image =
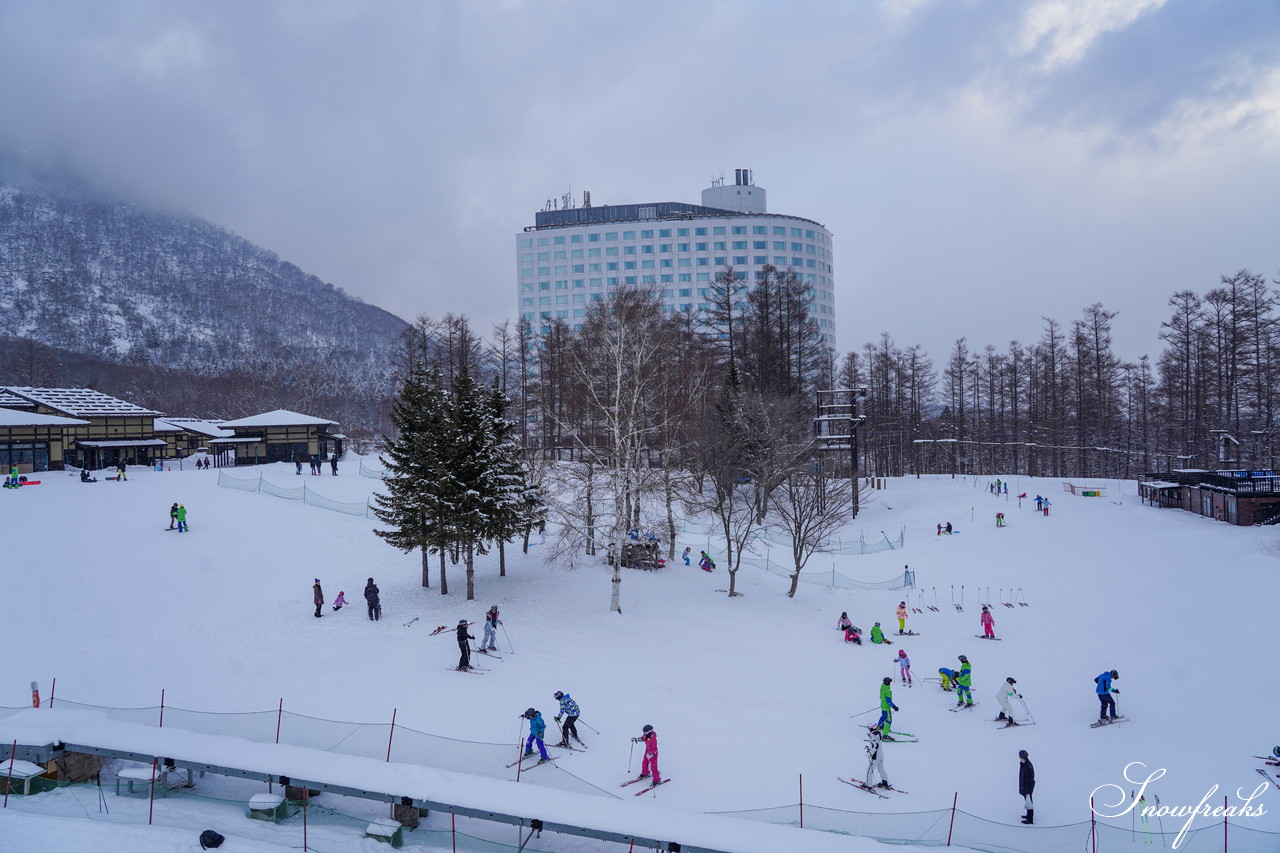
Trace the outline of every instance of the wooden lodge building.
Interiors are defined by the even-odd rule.
[[[1140,498],[1153,505],[1180,509],[1239,526],[1280,523],[1280,478],[1273,470],[1216,470],[1177,469],[1168,472],[1144,474],[1139,479]]]
[[[284,461],[326,461],[331,455],[342,456],[344,436],[330,429],[337,426],[336,422],[285,410],[275,411],[220,423],[220,427],[233,433],[230,437],[210,439],[209,447],[212,454],[230,450],[234,455],[234,465],[248,465]]]
[[[219,465],[246,465],[280,461],[322,461],[342,454],[345,437],[334,430],[336,422],[284,410],[280,410],[226,422],[171,417],[90,389],[68,389],[0,386],[0,469],[7,475],[13,465],[22,474],[69,468],[103,469],[123,461],[130,465],[151,465],[158,459],[186,457],[204,451]]]
[[[79,424],[62,424],[60,442],[49,437],[24,439],[17,427],[0,428],[0,446],[8,445],[10,455],[19,454],[23,460],[18,466],[30,465],[30,471],[57,470],[67,467],[97,469],[114,465],[123,459],[126,463],[147,465],[167,444],[154,433],[154,418],[163,414],[89,389],[44,388],[10,386],[0,388],[0,407],[29,414],[76,420]],[[31,444],[29,462],[26,451],[21,444]]]

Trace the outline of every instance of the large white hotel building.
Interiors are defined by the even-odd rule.
[[[767,212],[766,190],[754,184],[749,170],[739,168],[731,185],[722,179],[701,192],[701,205],[673,202],[591,206],[588,193],[581,206],[539,211],[533,224],[516,236],[519,314],[531,322],[535,331],[546,331],[545,319],[560,318],[577,327],[589,303],[605,299],[610,290],[627,285],[652,286],[661,296],[664,311],[696,313],[709,309],[707,292],[717,271],[730,266],[744,283],[758,279],[765,265],[795,272],[809,287],[811,317],[817,321],[824,342],[835,346],[832,234],[816,220]]]

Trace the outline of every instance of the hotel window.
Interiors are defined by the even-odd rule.
[[[708,243],[704,242],[700,242],[695,244],[695,250],[700,252],[704,252],[708,251]]]
[[[696,266],[708,266],[710,262],[708,258],[704,257],[700,257],[696,259]]]
[[[695,229],[695,236],[707,236],[708,230],[706,227],[699,227]]]
[[[660,266],[664,268],[670,268],[673,264],[673,260],[668,258],[664,258],[660,260]]]
[[[519,242],[521,248],[528,248],[533,246],[533,242],[531,238],[521,238]]]
[[[785,267],[787,264],[787,260],[786,256],[775,256],[773,260],[774,265],[780,267]]]
[[[555,288],[559,290],[560,289],[568,289],[568,280],[555,280]]]
[[[541,247],[544,246],[548,246],[550,242],[548,237],[538,237],[537,240],[537,246]]]
[[[594,288],[602,286],[602,279],[597,277],[598,278],[591,278],[588,280],[589,286]]]
[[[679,258],[678,261],[677,266],[682,267],[687,267],[691,266],[691,258]]]
[[[718,266],[723,266],[727,265],[728,260],[726,256],[718,256],[714,258],[714,264]]]
[[[580,258],[584,257],[584,253],[582,249],[572,249],[570,255],[571,258]]]
[[[643,254],[654,254],[654,246],[651,244],[645,244],[640,247]]]
[[[537,261],[547,261],[551,260],[550,252],[538,252],[537,255]]]
[[[655,260],[646,260],[641,261],[641,269],[655,269]]]
[[[752,227],[752,233],[758,235],[764,235],[768,233],[768,230],[766,226],[757,225]]]
[[[526,297],[521,300],[522,307],[532,307],[534,304],[534,298],[530,297]]]
[[[670,253],[672,250],[672,244],[659,244],[659,253]]]
[[[732,234],[737,235],[747,235],[747,226],[732,226]]]
[[[588,249],[588,257],[601,257],[601,251],[599,247]]]
[[[779,226],[774,226],[772,229],[772,234],[776,236],[786,236],[786,228]]]
[[[653,230],[642,230],[640,233],[642,239],[653,239],[654,234]]]
[[[550,290],[550,281],[542,281],[538,283],[538,290]]]
[[[674,278],[673,274],[663,274],[659,276],[660,282],[665,283],[669,283],[673,282]]]
[[[691,297],[692,293],[690,288],[684,288],[679,290],[679,296],[684,298]]]
[[[678,228],[676,234],[677,237],[686,237],[690,236],[690,228]]]
[[[554,260],[567,259],[567,252],[564,250],[558,250],[554,252]]]
[[[637,261],[625,261],[623,265],[623,270],[633,270],[637,268]]]
[[[748,256],[733,256],[733,265],[744,265],[748,263]]]
[[[624,240],[634,240],[636,232],[634,231],[625,231],[621,233]]]
[[[766,250],[768,247],[767,241],[760,240],[762,241],[753,241],[752,249],[756,250]]]
[[[587,235],[587,242],[600,242],[600,233],[591,233]]]
[[[688,273],[680,273],[677,280],[681,283],[688,283],[692,281],[692,276]]]
[[[726,226],[715,226],[712,230],[713,235],[726,235]]]
[[[628,276],[624,278],[625,284],[629,285],[633,285],[637,284],[637,276]]]
[[[570,266],[573,273],[577,274],[581,274],[585,272],[585,264],[576,264]]]
[[[618,232],[605,232],[605,241],[614,241],[618,240]]]
[[[554,245],[561,245],[565,244],[565,237],[562,235],[558,236],[555,236],[553,240]]]
[[[616,271],[620,268],[618,262],[609,262],[605,265],[607,271]]]
[[[764,265],[768,263],[768,259],[767,256],[753,256],[753,264],[760,265]]]
[[[671,229],[659,229],[658,234],[659,238],[671,238]]]
[[[585,279],[572,279],[573,287],[578,288],[583,288],[585,285]]]
[[[570,243],[579,243],[583,242],[583,235],[579,234],[575,234],[570,236]]]
[[[748,245],[747,241],[733,241],[732,246],[733,250],[746,250]]]

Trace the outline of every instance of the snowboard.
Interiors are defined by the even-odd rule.
[[[1003,638],[994,637],[990,637],[983,635],[974,635],[976,638],[1000,641]]]

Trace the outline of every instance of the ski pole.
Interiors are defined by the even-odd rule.
[[[510,640],[509,635],[506,630],[504,625],[499,624],[503,631],[504,636],[507,640],[510,649],[510,653],[514,653],[514,648]]]
[[[628,765],[627,771],[629,776],[631,771],[634,751],[635,744],[635,740],[633,737],[629,754]]]
[[[1019,700],[1023,707],[1031,723],[1035,724],[1034,718],[1021,694],[1018,695]]]
[[[577,722],[585,726],[593,732],[597,734],[601,734],[599,732],[580,718]]]
[[[850,718],[855,718],[870,713],[880,710],[879,705],[872,708],[854,715],[850,715]]]

